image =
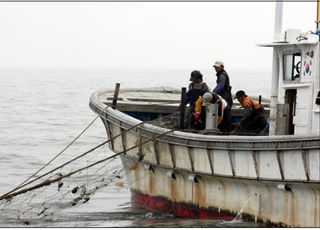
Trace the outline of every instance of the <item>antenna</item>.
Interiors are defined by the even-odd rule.
[[[320,7],[319,0],[317,0],[317,15],[316,26],[316,30],[319,31],[319,25],[320,21],[319,21]]]

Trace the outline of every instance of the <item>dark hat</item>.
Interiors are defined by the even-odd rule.
[[[195,70],[191,72],[191,76],[189,80],[189,81],[193,81],[198,78],[201,78],[202,80],[203,75],[199,72],[201,71]]]
[[[237,91],[235,96],[234,99],[236,99],[243,96],[247,97],[247,96],[243,90],[238,90],[240,91]]]

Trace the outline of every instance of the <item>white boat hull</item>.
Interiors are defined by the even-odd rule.
[[[122,160],[130,186],[132,193],[134,204],[144,208],[148,210],[160,212],[164,214],[174,214],[180,217],[189,217],[206,218],[211,217],[209,212],[220,214],[217,218],[227,219],[226,216],[236,217],[237,213],[242,210],[242,217],[276,226],[305,227],[312,227],[319,226],[319,185],[315,184],[290,183],[291,192],[278,187],[279,182],[228,178],[196,174],[197,184],[190,180],[190,174],[187,172],[175,170],[175,181],[167,175],[168,169],[158,166],[153,167],[152,173],[146,168],[144,163],[139,162],[135,159],[122,156]],[[133,165],[138,163],[138,167],[134,170],[128,169]],[[139,198],[139,194],[147,194],[147,197]],[[185,210],[180,210],[182,205]]]
[[[220,214],[222,218],[233,217],[242,209],[242,215],[251,219],[279,226],[302,227],[320,227],[320,209],[320,136],[308,135],[256,136],[222,136],[204,135],[173,131],[144,123],[121,112],[108,107],[98,99],[100,94],[96,93],[91,98],[90,106],[101,118],[106,127],[108,138],[112,138],[110,148],[117,153],[121,153],[121,157],[132,194],[132,202],[149,210],[171,213],[183,217],[215,218],[210,213]]]

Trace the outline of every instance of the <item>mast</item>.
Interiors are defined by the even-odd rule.
[[[276,123],[277,107],[278,99],[279,77],[279,59],[277,51],[273,47],[273,52],[272,73],[271,101],[270,106],[270,124],[269,135],[275,135],[276,133]],[[276,4],[275,16],[274,35],[274,42],[279,42],[280,38],[282,27],[283,2],[281,1],[277,1]]]
[[[274,42],[278,42],[280,39],[280,37],[282,29],[282,24],[283,6],[283,2],[281,1],[277,1],[276,4],[275,16],[274,33]]]

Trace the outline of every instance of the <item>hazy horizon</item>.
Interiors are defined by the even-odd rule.
[[[226,69],[237,69],[245,67],[255,69],[270,69],[272,64],[272,48],[257,48],[256,44],[269,42],[273,41],[275,2],[0,2],[0,28],[2,32],[0,39],[0,68],[87,68],[160,69],[210,69],[216,60],[224,61]],[[291,28],[297,28],[304,32],[315,29],[316,11],[316,2],[283,2],[283,20],[282,31]]]

